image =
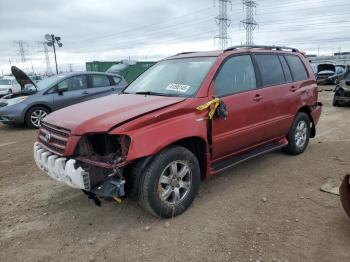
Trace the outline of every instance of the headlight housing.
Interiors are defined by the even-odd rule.
[[[28,96],[19,96],[21,97],[11,98],[13,99],[8,99],[6,102],[7,106],[9,106],[17,104],[21,102],[22,102],[28,98]]]

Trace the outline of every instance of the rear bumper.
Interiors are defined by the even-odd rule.
[[[37,166],[49,176],[57,181],[62,182],[66,184],[71,187],[79,189],[90,190],[90,182],[89,173],[88,173],[80,167],[76,168],[76,161],[73,159],[69,159],[56,155],[45,149],[37,142],[34,145],[34,158]]]
[[[311,114],[313,121],[314,125],[316,126],[318,124],[322,110],[323,105],[321,104],[323,103],[318,102],[314,109],[311,113]]]

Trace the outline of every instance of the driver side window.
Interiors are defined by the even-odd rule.
[[[215,79],[215,94],[217,97],[221,97],[230,95],[255,89],[256,85],[255,71],[250,55],[242,55],[229,58],[224,64],[221,68]]]
[[[86,76],[84,75],[80,75],[78,76],[74,76],[70,78],[64,80],[57,84],[58,91],[59,90],[68,91],[72,91],[79,90],[87,88],[87,83]]]

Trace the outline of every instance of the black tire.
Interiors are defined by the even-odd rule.
[[[151,213],[152,215],[163,218],[168,218],[176,216],[184,212],[192,203],[198,191],[200,182],[200,167],[198,161],[191,151],[179,146],[172,146],[158,153],[141,173],[140,171],[140,177],[136,180],[138,184],[137,189],[137,196],[139,204],[147,211]],[[176,169],[180,167],[180,171],[175,173],[180,174],[182,170],[186,169],[189,172],[185,176],[190,186],[186,189],[172,183],[177,180],[168,178],[173,176],[171,171],[174,164]],[[163,175],[172,182],[164,185],[160,180],[161,176]],[[162,199],[160,194],[167,195],[167,191],[171,191],[168,199]],[[176,189],[180,198],[176,203]],[[174,202],[169,200],[175,197]],[[185,165],[187,168],[182,169]],[[184,180],[177,183],[185,182]],[[181,197],[181,191],[183,195]]]
[[[304,152],[308,145],[310,136],[310,120],[309,116],[305,113],[301,112],[299,112],[296,116],[290,129],[287,136],[288,144],[283,150],[287,153],[293,155],[298,155]],[[303,132],[299,132],[299,128],[301,127],[303,121],[304,125],[305,123],[306,132],[305,130],[305,135],[299,136],[297,135],[304,133],[304,128],[302,128]],[[298,140],[297,138],[298,137],[302,140]]]
[[[39,112],[43,112],[45,114],[44,118],[47,114],[51,113],[50,112],[47,108],[39,106],[35,106],[35,107],[30,108],[27,112],[25,116],[25,122],[26,126],[33,129],[37,129],[40,127],[40,123],[41,119],[39,119],[39,124],[37,124],[35,123],[33,118],[35,113]]]

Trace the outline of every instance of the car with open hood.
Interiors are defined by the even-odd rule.
[[[31,128],[39,128],[42,119],[52,112],[65,107],[85,101],[97,98],[119,92],[128,85],[122,76],[114,74],[101,73],[95,72],[78,72],[62,74],[49,77],[36,83],[20,69],[16,67],[11,67],[12,73],[15,77],[21,88],[20,92],[8,95],[0,99],[0,123],[9,124],[25,124]]]
[[[305,152],[310,138],[316,136],[316,126],[320,117],[322,105],[318,100],[316,79],[308,62],[303,54],[294,48],[270,46],[237,46],[221,51],[181,53],[158,62],[134,81],[121,93],[82,103],[56,111],[44,119],[38,133],[37,141],[34,145],[34,156],[37,166],[52,178],[71,187],[82,190],[100,206],[102,199],[114,199],[119,202],[127,194],[134,195],[142,207],[155,216],[167,218],[181,214],[191,205],[198,191],[200,181],[217,174],[253,157],[280,149],[292,155],[297,155]]]

